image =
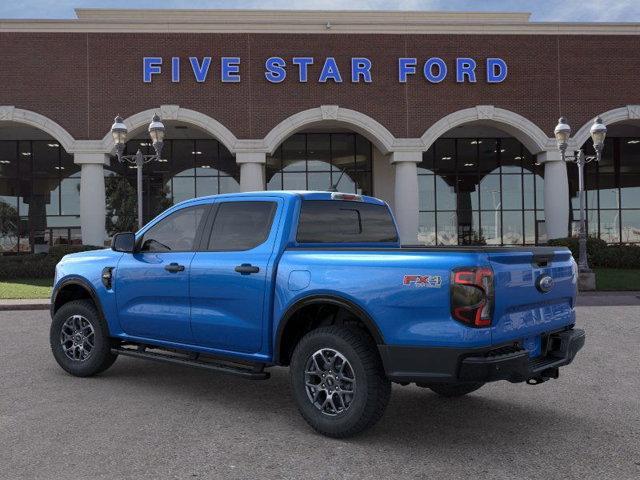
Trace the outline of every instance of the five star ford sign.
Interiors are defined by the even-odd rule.
[[[345,81],[370,83],[374,81],[374,66],[371,60],[365,57],[351,57],[349,63],[349,68],[341,70],[334,56],[318,60],[313,57],[293,57],[289,60],[278,56],[271,56],[264,63],[264,76],[270,83],[281,83],[290,75],[302,83],[312,80],[322,83],[332,81],[339,84]],[[399,83],[405,83],[413,76],[421,75],[430,83],[439,83],[446,79],[450,70],[458,83],[475,83],[479,80],[477,74],[478,60],[468,57],[456,58],[455,63],[449,66],[442,58],[432,57],[422,61],[417,58],[402,57],[397,60],[397,78]],[[211,74],[212,56],[184,58],[172,57],[166,64],[171,76],[171,82],[180,83],[183,74],[192,74],[197,82],[202,83],[215,76]],[[223,83],[237,83],[241,81],[241,57],[221,57],[218,80]],[[503,59],[490,57],[484,60],[485,68],[484,80],[488,83],[501,83],[507,78],[508,70],[507,64]],[[163,57],[143,57],[143,82],[148,83],[152,82],[154,76],[164,74],[165,61]]]

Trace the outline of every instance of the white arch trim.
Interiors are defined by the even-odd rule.
[[[236,152],[238,139],[231,131],[218,121],[202,113],[175,105],[163,105],[158,109],[150,109],[135,114],[125,119],[124,122],[130,132],[147,126],[155,113],[159,114],[163,121],[171,120],[178,121],[198,127],[212,135],[226,147],[232,154]],[[115,151],[115,146],[110,130],[102,139],[103,151],[112,155]]]
[[[535,154],[548,149],[555,148],[553,139],[549,138],[537,125],[519,114],[489,105],[481,105],[475,107],[457,111],[450,114],[437,121],[422,135],[421,139],[427,149],[441,136],[453,128],[472,122],[484,122],[489,125],[493,125],[518,139],[531,153]]]
[[[613,124],[631,120],[640,120],[640,105],[628,105],[626,106],[610,110],[600,114],[604,124],[608,126]],[[590,129],[596,117],[592,118],[579,129],[572,138],[574,149],[579,149],[590,137]]]
[[[9,121],[28,125],[39,129],[47,133],[57,140],[64,149],[68,152],[73,151],[73,147],[75,140],[64,128],[54,121],[42,115],[35,112],[14,107],[15,106],[0,106],[0,121]]]
[[[365,114],[349,109],[341,108],[336,105],[323,105],[319,107],[299,112],[285,119],[273,128],[265,137],[263,141],[267,152],[273,153],[284,140],[293,134],[311,125],[321,123],[332,123],[345,126],[356,132],[361,134],[371,141],[383,154],[387,154],[394,149],[395,138],[391,132],[381,124]]]

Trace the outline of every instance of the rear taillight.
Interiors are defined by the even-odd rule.
[[[486,327],[491,325],[492,320],[494,297],[494,285],[493,272],[490,267],[468,268],[453,269],[451,276],[451,313],[453,318],[469,326],[476,327]]]

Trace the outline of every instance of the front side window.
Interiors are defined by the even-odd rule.
[[[303,200],[300,216],[297,237],[298,243],[375,243],[394,242],[398,240],[395,226],[391,214],[386,206],[359,202],[328,200]]]
[[[144,235],[141,241],[141,252],[150,252],[193,251],[194,250],[197,233],[207,207],[203,205],[194,207],[185,208],[173,213],[160,221],[148,230]]]
[[[220,204],[215,219],[208,245],[208,251],[238,251],[251,249],[265,242],[270,231],[277,204],[273,202],[261,201],[247,201],[245,202],[225,202]]]

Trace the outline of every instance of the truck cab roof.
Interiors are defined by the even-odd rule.
[[[299,197],[305,200],[350,200],[379,205],[385,205],[384,201],[374,197],[343,192],[315,191],[307,191],[285,190],[277,191],[271,190],[269,191],[253,191],[249,192],[221,194],[199,197],[187,200],[176,205],[183,205],[204,200],[231,199],[236,198],[253,197],[258,196],[265,197],[284,198]]]

